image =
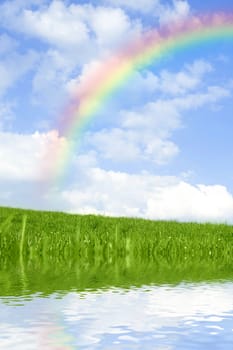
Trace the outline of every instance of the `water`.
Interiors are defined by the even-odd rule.
[[[90,249],[78,254],[69,254],[64,250],[64,254],[55,254],[42,250],[25,252],[25,254],[13,254],[2,248],[0,259],[0,349],[27,350],[95,349],[106,350],[123,349],[161,350],[216,349],[233,350],[233,261],[231,251],[218,249],[215,254],[197,254],[183,254],[182,250],[162,250],[160,255],[151,253],[150,248],[140,251],[124,250],[118,249],[118,255],[105,249],[94,251]]]
[[[137,287],[131,287],[126,289],[113,287],[79,292],[75,290],[53,293],[46,296],[41,293],[29,294],[14,296],[2,296],[0,303],[0,345],[1,349],[35,350],[40,349],[133,349],[168,349],[217,349],[232,350],[233,346],[233,282],[227,281],[224,282],[180,283],[175,285],[154,285]]]

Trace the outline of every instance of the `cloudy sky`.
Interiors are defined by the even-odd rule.
[[[158,28],[167,23],[205,12],[233,11],[232,0],[142,0],[138,1],[132,0],[18,0],[6,1],[0,3],[0,204],[4,206],[57,210],[80,213],[99,213],[107,215],[133,216],[157,219],[166,219],[233,222],[233,164],[232,160],[233,138],[233,101],[232,42],[221,41],[183,51],[178,54],[171,53],[163,60],[135,73],[121,89],[105,104],[86,129],[74,150],[62,181],[53,181],[46,190],[42,190],[41,177],[43,158],[48,148],[66,141],[57,132],[58,118],[78,85],[96,65],[135,37],[152,28]]]

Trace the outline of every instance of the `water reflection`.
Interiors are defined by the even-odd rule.
[[[140,288],[131,288],[127,290],[116,288],[82,293],[70,292],[62,296],[54,293],[45,299],[40,295],[34,295],[31,301],[23,301],[21,306],[15,306],[13,302],[8,306],[4,297],[0,305],[0,344],[5,349],[126,349],[232,349],[233,337],[233,283],[213,283],[189,284],[183,283],[176,286],[144,286]]]
[[[63,294],[72,291],[82,292],[107,288],[123,288],[140,287],[144,285],[162,285],[167,284],[172,285],[176,285],[182,282],[202,282],[233,281],[233,260],[227,256],[194,256],[187,257],[177,252],[176,256],[171,259],[169,256],[162,256],[154,257],[149,255],[141,256],[130,254],[123,256],[109,256],[108,259],[103,255],[85,257],[73,256],[66,259],[64,257],[44,256],[31,258],[25,257],[18,262],[18,256],[0,260],[0,296],[19,297],[24,296],[27,300],[32,295],[36,293],[41,293],[45,296],[55,293]]]
[[[144,349],[232,349],[233,337],[233,261],[230,254],[195,254],[187,256],[178,250],[172,250],[172,255],[167,251],[156,256],[147,251],[135,254],[130,250],[118,254],[107,254],[104,250],[95,255],[91,249],[88,254],[77,255],[65,254],[63,256],[46,254],[17,255],[8,257],[0,256],[0,346],[4,349],[30,350],[49,349]]]

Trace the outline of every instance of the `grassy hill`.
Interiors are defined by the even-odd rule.
[[[0,208],[0,285],[1,295],[11,295],[15,293],[24,291],[30,294],[39,291],[46,294],[59,290],[63,291],[73,289],[84,290],[88,288],[96,289],[110,286],[123,287],[155,283],[178,283],[182,281],[195,282],[233,279],[233,227],[226,225],[169,222],[124,218],[116,218],[88,215],[71,215],[63,213],[34,211],[6,208]],[[14,285],[19,286],[15,290]]]

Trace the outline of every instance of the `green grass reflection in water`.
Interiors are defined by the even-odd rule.
[[[82,292],[113,287],[129,288],[133,286],[139,287],[145,285],[177,284],[183,281],[190,282],[233,280],[233,227],[224,225],[165,222],[155,222],[141,219],[111,218],[96,216],[82,216],[59,213],[28,211],[0,208],[0,297],[29,296],[38,292],[45,296],[49,295],[55,292],[62,294],[70,290]]]

